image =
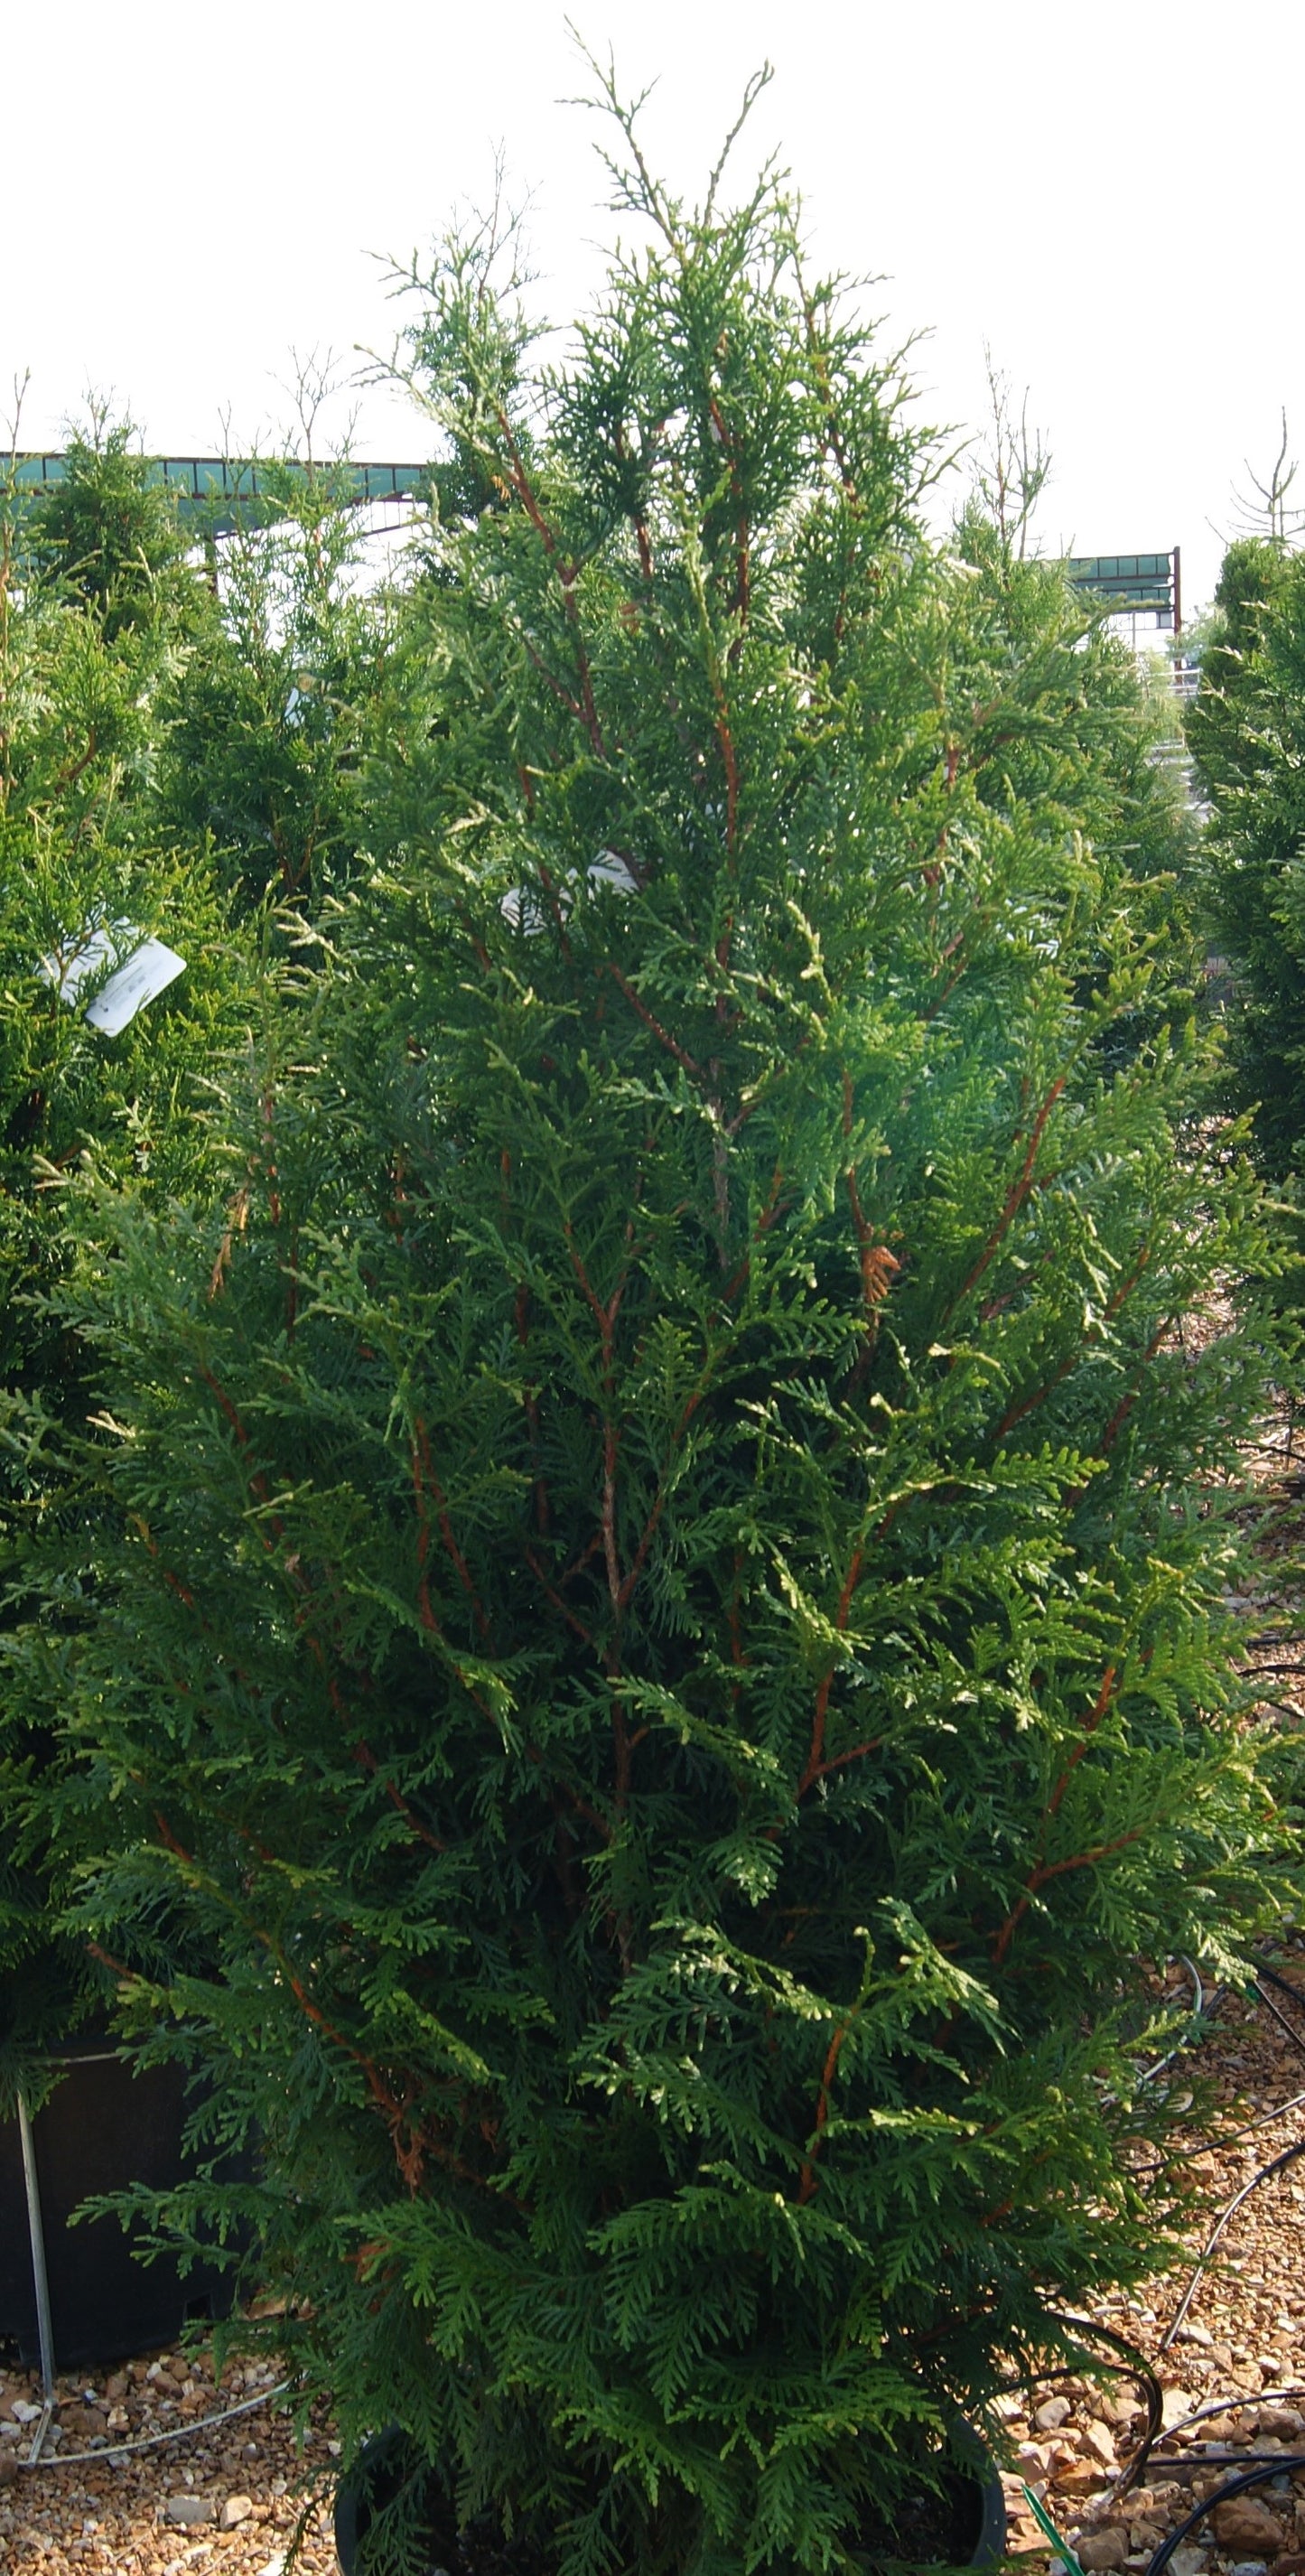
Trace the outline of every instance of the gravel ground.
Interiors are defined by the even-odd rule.
[[[1022,2500],[1025,2478],[1087,2569],[1146,2569],[1155,2550],[1202,2500],[1233,2475],[1247,2450],[1305,2456],[1305,2162],[1255,2189],[1231,2222],[1172,2342],[1168,2338],[1187,2280],[1181,2275],[1156,2283],[1149,2295],[1100,2301],[1097,2316],[1145,2352],[1164,2389],[1164,2430],[1140,2487],[1117,2489],[1145,2429],[1145,2406],[1126,2376],[1047,2381],[1003,2409],[1019,2472],[1006,2481],[1015,2555],[1047,2565],[1048,2546]],[[1305,1955],[1286,1953],[1280,1964],[1303,1996],[1300,2012],[1278,1997],[1302,2035],[1296,2045],[1264,2009],[1225,1998],[1202,2053],[1202,2072],[1214,2082],[1219,2108],[1209,2137],[1193,2140],[1193,2162],[1208,2194],[1209,2214],[1192,2247],[1197,2253],[1216,2215],[1257,2170],[1305,2133]],[[1175,2575],[1305,2576],[1305,2475],[1280,2473],[1197,2529],[1170,2561]],[[1224,2465],[1202,2465],[1207,2450],[1234,2455]],[[1248,2120],[1258,2124],[1248,2137],[1235,2135]]]
[[[1193,2509],[1236,2473],[1249,2452],[1305,2456],[1305,2157],[1257,2187],[1230,2221],[1176,2331],[1188,2274],[1159,2280],[1138,2298],[1104,2298],[1094,2313],[1145,2352],[1162,2384],[1165,2428],[1141,2482],[1120,2492],[1146,2423],[1135,2386],[1123,2376],[1048,2381],[1003,2409],[1019,2472],[1006,2480],[1013,2555],[1032,2571],[1056,2564],[1022,2494],[1025,2479],[1087,2570],[1142,2569]],[[1287,1934],[1273,1963],[1301,1997],[1299,2007],[1270,1985],[1271,2003],[1221,1999],[1199,2057],[1218,2106],[1207,2133],[1190,2136],[1191,2166],[1207,2195],[1207,2213],[1191,2244],[1195,2258],[1219,2214],[1258,2170],[1305,2138],[1305,1942]],[[1247,1457],[1271,1522],[1256,1544],[1262,1573],[1254,1588],[1229,1600],[1244,1622],[1246,1670],[1264,1677],[1261,1715],[1287,1729],[1305,1729],[1305,1619],[1295,1571],[1305,1540],[1305,1441],[1282,1414]],[[1305,2471],[1284,2470],[1199,2526],[1169,2560],[1174,2576],[1305,2576]],[[1195,1350],[1220,1328],[1221,1312],[1215,1300],[1207,1317],[1188,1319],[1183,1340]],[[1206,2452],[1232,2455],[1216,2466]]]
[[[284,2403],[269,2396],[276,2378],[271,2366],[230,2364],[218,2388],[207,2352],[164,2351],[83,2379],[60,2378],[52,2457],[29,2470],[23,2463],[40,2410],[39,2376],[11,2369],[0,2372],[0,2568],[6,2576],[72,2576],[102,2570],[126,2576],[281,2576],[297,2527],[304,2525],[296,2566],[306,2576],[333,2576],[337,2566],[329,2527],[335,2461],[328,2426],[314,2423],[301,2449]],[[184,2438],[115,2458],[91,2445],[147,2437],[193,2424]],[[203,2420],[253,2399],[255,2403],[223,2424]]]

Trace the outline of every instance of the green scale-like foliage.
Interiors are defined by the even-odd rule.
[[[60,1509],[54,1454],[61,1428],[82,1429],[92,1405],[82,1351],[47,1300],[68,1259],[62,1197],[89,1148],[101,1170],[163,1197],[199,1187],[210,1139],[194,1115],[205,1074],[238,1040],[251,981],[203,850],[160,851],[154,810],[169,694],[180,682],[205,595],[186,566],[166,495],[152,488],[124,430],[98,423],[94,442],[73,441],[66,480],[34,506],[0,477],[0,1597],[0,1626],[11,1625],[27,1602],[20,1558],[27,1526]],[[31,2052],[64,2035],[94,1997],[86,1951],[54,1935],[59,1858],[47,1846],[48,1815],[24,1829],[26,1788],[53,1760],[49,1711],[31,1728],[10,1695],[0,1692],[0,2113],[20,2076],[40,2087]],[[183,976],[115,1037],[89,1026],[84,1012],[112,969],[107,960],[71,998],[56,970],[97,926],[118,926],[122,952],[154,933],[186,959]]]
[[[519,345],[460,252],[421,325],[451,458],[443,489],[496,499],[446,523],[401,656],[387,754],[369,773],[371,880],[340,913],[247,1091],[226,1086],[233,1180],[225,1220],[97,1201],[118,1257],[89,1271],[73,1312],[101,1349],[108,1435],[90,1460],[123,1535],[50,1582],[74,1637],[28,1648],[22,1687],[62,1709],[78,1751],[62,1829],[86,1853],[83,1919],[130,1972],[148,1927],[181,1908],[215,1967],[163,1983],[176,2041],[218,2071],[213,2140],[258,2131],[265,2181],[227,2199],[257,2217],[292,2359],[333,2391],[349,2438],[394,2416],[473,2512],[542,2522],[568,2575],[715,2576],[842,2567],[863,2518],[892,2506],[945,2422],[1094,2283],[1148,2270],[1174,2205],[1163,2090],[1135,2082],[1149,1959],[1232,1940],[1268,1901],[1280,1832],[1235,1713],[1221,1594],[1236,1554],[1229,1478],[1265,1361],[1249,1327],[1188,1354],[1178,1324],[1210,1282],[1268,1257],[1234,1148],[1212,1167],[1191,1114],[1207,1069],[1182,1009],[1189,958],[1135,923],[1127,850],[1141,720],[1114,663],[1065,694],[1078,612],[1061,594],[1060,704],[1047,691],[1048,576],[938,559],[914,515],[930,456],[831,288],[804,281],[785,204],[766,183],[740,215],[685,214],[636,173],[626,203],[652,226],[563,375],[523,386]]]
[[[388,586],[367,574],[366,550],[346,471],[331,463],[310,468],[271,459],[258,464],[259,502],[209,549],[214,594],[203,640],[187,661],[174,697],[157,801],[161,828],[183,848],[207,837],[223,881],[243,908],[273,904],[313,913],[351,878],[365,824],[359,777],[375,709],[382,698],[395,621]]]
[[[1265,539],[1235,542],[1224,560],[1198,694],[1187,715],[1188,737],[1211,807],[1207,870],[1214,927],[1235,979],[1230,1008],[1231,1065],[1240,1105],[1252,1107],[1256,1141],[1265,1169],[1278,1179],[1300,1172],[1305,1134],[1305,1012],[1302,1008],[1302,970],[1305,965],[1305,800],[1301,767],[1305,746],[1305,558]]]

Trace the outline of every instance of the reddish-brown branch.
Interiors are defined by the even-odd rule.
[[[780,1198],[786,1176],[778,1162],[774,1169],[769,1194],[754,1227],[752,1241],[740,1264],[726,1285],[723,1293],[727,1301],[732,1300],[749,1275],[752,1252],[758,1242],[771,1228],[780,1214]]]
[[[97,730],[93,725],[89,730],[86,749],[59,773],[54,782],[55,795],[62,793],[82,775],[95,759],[98,748]]]
[[[731,856],[736,848],[739,799],[739,779],[736,754],[729,722],[727,701],[718,689],[715,728],[725,771],[727,796],[726,809],[726,850]]]
[[[250,1436],[237,1407],[208,1368],[202,1365],[198,1374],[214,1396],[224,1417],[232,1429],[241,1449],[247,1451],[251,1445]],[[269,1553],[273,1552],[276,1543],[284,1537],[284,1522],[279,1514],[271,1512],[266,1515],[266,1526],[260,1526],[260,1534],[264,1548]],[[261,1470],[255,1470],[248,1476],[249,1489],[261,1504],[266,1505],[269,1499],[267,1480]]]
[[[566,1602],[552,1583],[533,1548],[527,1547],[525,1551],[526,1561],[550,1601],[585,1645],[597,1656],[598,1650],[595,1638],[586,1624]],[[601,1544],[600,1539],[591,1544]]]
[[[731,490],[737,512],[736,539],[736,589],[733,607],[740,620],[740,631],[730,646],[730,659],[736,659],[742,644],[742,627],[748,616],[750,605],[750,533],[738,463],[737,448],[729,433],[719,402],[713,393],[708,398],[710,418],[718,441],[728,460]]]
[[[1074,1770],[1086,1753],[1091,1739],[1110,1706],[1116,1684],[1116,1665],[1111,1661],[1107,1665],[1097,1698],[1084,1723],[1080,1737],[1064,1766],[1047,1803],[1046,1814],[1049,1819],[1057,1814]]]
[[[523,1391],[523,1403],[532,1456],[536,1470],[533,1482],[533,1494],[536,1528],[541,1537],[547,1537],[550,1523],[550,1512],[547,1482],[539,1468],[540,1420],[537,1388],[527,1386]],[[518,1342],[524,1351],[529,1340],[530,1296],[526,1282],[518,1285],[514,1306],[514,1319]]]
[[[880,1749],[884,1739],[877,1737],[866,1740],[847,1751],[821,1762],[812,1778],[812,1783]]]
[[[428,1531],[425,1516],[425,1494],[427,1488],[435,1502],[437,1524],[445,1550],[471,1603],[477,1626],[484,1641],[490,1642],[490,1626],[466,1561],[453,1532],[446,1499],[431,1460],[428,1438],[422,1417],[416,1416],[412,1459],[413,1480],[418,1509],[419,1535],[419,1562],[424,1566],[428,1541]]]
[[[994,1939],[992,1957],[994,1966],[1000,1966],[1006,1957],[1013,1935],[1034,1897],[1041,1888],[1059,1876],[1091,1866],[1138,1841],[1146,1830],[1145,1826],[1138,1828],[1080,1854],[1040,1866],[1031,1873],[1020,1896]]]
[[[536,871],[553,919],[563,953],[569,963],[573,963],[573,953],[566,925],[566,919],[557,890],[543,861],[537,860]]]
[[[591,670],[583,639],[575,590],[579,566],[561,557],[556,534],[543,513],[526,470],[507,414],[499,405],[496,416],[507,454],[510,482],[535,529],[557,577],[572,635],[582,702],[568,701],[572,712],[584,726],[592,747],[600,759],[607,756],[593,692]]]
[[[163,1563],[157,1544],[146,1520],[140,1514],[131,1514],[131,1524],[136,1527],[147,1549],[159,1567],[164,1582],[189,1610],[196,1608],[195,1597],[189,1586],[177,1575]]]
[[[1036,1162],[1049,1117],[1065,1085],[1066,1076],[1061,1075],[1052,1085],[1041,1105],[1034,1121],[1020,1173],[1011,1185],[999,1216],[971,1272],[947,1310],[949,1316],[968,1297],[994,1258],[1012,1222],[1028,1198],[1033,1187]]]
[[[672,1435],[670,1455],[659,1479],[656,1493],[629,1569],[622,1583],[619,1607],[623,1611],[632,1595],[641,1573],[666,1500],[670,1468],[683,1438],[707,1391],[709,1379],[705,1378],[686,1401]]]
[[[118,1959],[92,1939],[88,1939],[84,1945],[87,1955],[93,1958],[121,1980],[131,1980],[135,1973],[128,1964]]]
[[[615,963],[608,961],[607,970],[630,1005],[663,1046],[693,1079],[702,1080],[703,1068],[660,1023]]]
[[[187,1850],[174,1833],[161,1811],[155,1811],[154,1821],[162,1840],[167,1848],[186,1865],[193,1868],[195,1863],[193,1854]]]
[[[811,1741],[806,1764],[796,1792],[799,1801],[822,1773],[825,1729],[829,1697],[837,1662],[830,1662],[818,1687],[814,1712]],[[840,1596],[836,1621],[837,1630],[841,1633],[847,1628],[851,1605],[863,1563],[863,1544],[859,1540],[853,1551]]]
[[[830,2094],[842,2048],[857,2017],[854,2012],[846,2022],[838,2026],[833,2035],[825,2060],[818,2092],[814,2126],[815,2134],[811,2150],[801,2169],[798,2196],[799,2205],[803,2205],[813,2196],[817,2183],[815,2167],[824,2128],[827,2124]]]
[[[582,720],[592,748],[599,759],[606,760],[606,749],[593,688],[590,661],[583,641],[579,607],[574,588],[574,571],[568,576],[562,575],[565,609],[572,631],[582,702]]]
[[[1143,1249],[1132,1271],[1111,1296],[1099,1322],[1092,1326],[1047,1380],[1007,1411],[998,1425],[994,1437],[1001,1440],[1023,1419],[1049,1397],[1071,1372],[1086,1345],[1096,1341],[1109,1323],[1115,1320],[1140,1279],[1149,1259],[1151,1246],[1147,1244]],[[1007,1301],[1001,1299],[985,1310],[985,1320]]]
[[[447,1843],[427,1828],[402,1797],[394,1783],[387,1778],[379,1781],[388,1798],[416,1836],[431,1849],[441,1854],[447,1851]],[[364,1739],[359,1739],[354,1746],[354,1757],[370,1777],[380,1778],[378,1759]]]
[[[614,1614],[618,1621],[621,1615],[623,1590],[616,1545],[616,1475],[619,1456],[619,1435],[616,1424],[609,1419],[604,1426],[604,1468],[601,1517],[604,1555],[607,1573],[609,1596]]]
[[[1105,1429],[1100,1445],[1103,1455],[1109,1452],[1141,1392],[1140,1374],[1156,1356],[1172,1326],[1172,1318],[1166,1318],[1157,1328],[1145,1350],[1135,1382],[1118,1404]]]
[[[524,639],[527,656],[546,686],[575,721],[584,723],[584,710],[582,705],[550,669],[536,645],[528,637]]]

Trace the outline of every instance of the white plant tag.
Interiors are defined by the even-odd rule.
[[[164,990],[184,971],[186,960],[159,940],[151,939],[142,944],[114,974],[86,1010],[86,1022],[108,1036],[120,1033],[143,1006]]]
[[[571,870],[555,889],[556,916],[549,914],[533,890],[523,887],[513,889],[501,900],[500,911],[511,927],[533,936],[545,930],[551,917],[558,917],[565,923],[573,908],[577,872]],[[585,872],[588,883],[594,887],[608,886],[622,895],[639,892],[639,882],[627,861],[620,853],[606,847],[599,851]]]
[[[58,986],[61,1000],[73,1006],[83,984],[112,960],[117,968],[85,1010],[86,1023],[106,1035],[115,1036],[127,1027],[142,1007],[164,990],[184,971],[186,960],[162,942],[152,938],[132,947],[139,935],[132,924],[121,922],[89,929],[69,955],[48,956],[41,961],[41,970],[48,981]]]

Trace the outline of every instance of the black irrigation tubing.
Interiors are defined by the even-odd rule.
[[[1164,2353],[1172,2346],[1187,2316],[1211,2257],[1227,2226],[1254,2190],[1283,2171],[1297,2158],[1305,2153],[1305,2137],[1301,2137],[1261,2168],[1243,2185],[1226,2205],[1216,2222],[1196,2263],[1179,2306],[1159,2345],[1160,2352]]]
[[[1213,2401],[1168,2428],[1168,2435],[1172,2437],[1216,2416],[1252,2406],[1257,2407],[1305,2397],[1305,2386],[1287,2385],[1282,2387],[1235,2392]]]
[[[1264,2460],[1228,2481],[1202,2502],[1158,2548],[1148,2563],[1144,2576],[1163,2576],[1179,2546],[1218,2506],[1258,2485],[1266,2484],[1279,2475],[1305,2469],[1305,2453],[1283,2453]]]
[[[1220,2134],[1217,2144],[1222,2148],[1231,2146],[1263,2127],[1274,2124],[1292,2111],[1305,2105],[1305,2090],[1268,2111],[1261,2113],[1238,2129]],[[1205,2142],[1176,2154],[1165,2161],[1176,2163],[1211,2153],[1210,2142]],[[1160,2170],[1160,2159],[1155,2164],[1133,2169],[1139,2173]]]
[[[1134,2482],[1162,2428],[1163,2395],[1159,2379],[1141,2349],[1127,2337],[1100,2322],[1071,2313],[1059,2314],[1049,2312],[1048,2321],[1110,2346],[1123,2357],[1117,2361],[1105,2361],[1094,2355],[1100,2367],[1135,2378],[1144,2394],[1148,2424],[1137,2456],[1116,2490],[1121,2493]],[[1052,2381],[1079,2375],[1080,2365],[1071,2363],[1034,2374],[1040,2380]],[[1028,2385],[1027,2377],[1006,2384],[1011,2391]]]
[[[1292,2045],[1301,2055],[1305,2055],[1305,2038],[1300,2025],[1292,2022],[1270,1996],[1262,1991],[1266,1981],[1289,1997],[1301,2015],[1305,2015],[1305,1995],[1279,1972],[1261,1962],[1256,1968],[1255,1979],[1261,2000],[1272,2013]]]
[[[1256,1998],[1273,2017],[1278,2024],[1292,2047],[1305,2056],[1305,2044],[1298,2029],[1292,2024],[1271,1995],[1266,1991],[1262,1980],[1266,1972],[1261,1969],[1256,1972],[1254,1983]]]
[[[1177,2546],[1218,2504],[1293,2468],[1305,2468],[1305,2455],[1240,2453],[1254,2463],[1217,2489],[1157,2550],[1146,2571],[1146,2576],[1162,2576]],[[1263,2166],[1239,2189],[1220,2214],[1189,2279],[1183,2298],[1159,2345],[1162,2354],[1173,2346],[1215,2249],[1230,2221],[1257,2187],[1289,2167],[1305,2150],[1304,2136]],[[1138,2484],[1149,2463],[1173,2474],[1195,2473],[1198,2467],[1221,2466],[1238,2456],[1204,2452],[1181,2461],[1152,2457],[1159,2428],[1151,2419],[1139,2447],[1115,2485],[1115,2495],[1123,2495]],[[1305,1996],[1274,1970],[1257,1964],[1255,1981],[1257,1998],[1272,2012],[1293,2044],[1305,2052],[1305,2043],[1265,1990],[1265,1983],[1279,1987],[1305,2013]],[[1251,2399],[1252,2391],[1241,2399],[1227,2398],[1201,2410],[1170,2431],[1181,2430]],[[1265,2392],[1257,2392],[1254,2402],[1265,2403]],[[1290,2104],[1271,2115],[1277,2119]]]
[[[1142,2071],[1136,2080],[1141,2083],[1151,2083],[1203,2035],[1200,2027],[1212,2018],[1226,1990],[1221,1986],[1214,1988],[1207,2000],[1199,1972],[1194,1962],[1185,1954],[1180,1954],[1180,1963],[1187,1971],[1192,1980],[1194,1991],[1194,2003],[1188,2031],[1164,2056]]]
[[[1147,2424],[1140,2455],[1144,2458],[1162,2428],[1163,2394],[1158,2376],[1140,2348],[1123,2334],[1094,2320],[1070,2313],[1053,2317],[1052,2321],[1107,2344],[1123,2356],[1121,2362],[1104,2365],[1115,2371],[1135,2377],[1144,2395],[1147,2413]]]

